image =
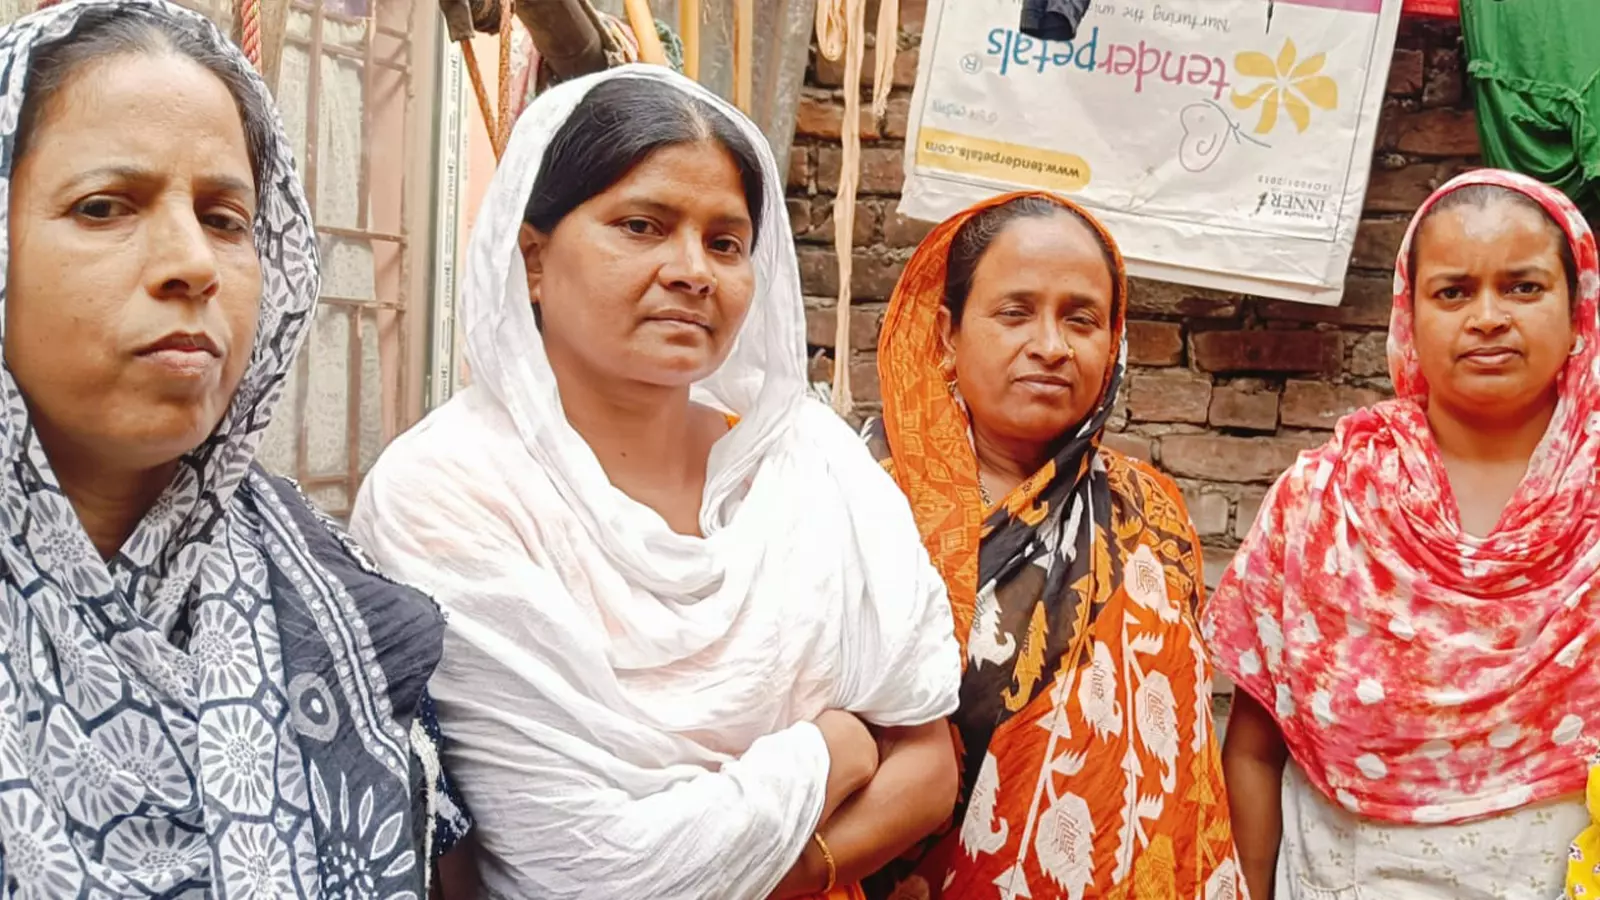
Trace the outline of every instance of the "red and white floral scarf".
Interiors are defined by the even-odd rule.
[[[1356,815],[1400,823],[1447,823],[1485,817],[1584,789],[1587,756],[1600,732],[1600,672],[1591,651],[1600,651],[1600,494],[1595,485],[1600,436],[1600,332],[1596,321],[1600,276],[1594,236],[1574,205],[1552,188],[1513,173],[1482,169],[1454,179],[1425,203],[1417,218],[1447,193],[1472,184],[1502,185],[1534,199],[1564,228],[1577,264],[1576,346],[1559,380],[1559,406],[1522,482],[1492,534],[1480,540],[1461,531],[1457,505],[1424,412],[1428,390],[1413,343],[1412,294],[1407,266],[1415,219],[1398,256],[1388,356],[1397,398],[1342,418],[1330,443],[1303,455],[1272,489],[1254,528],[1206,609],[1205,631],[1218,665],[1276,717],[1293,757],[1322,792]]]

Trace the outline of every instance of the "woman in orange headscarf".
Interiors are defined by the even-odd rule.
[[[896,288],[878,349],[885,415],[867,425],[867,438],[910,499],[926,545],[948,584],[964,665],[959,711],[953,716],[963,763],[962,797],[951,826],[867,883],[869,897],[1232,898],[1242,894],[1210,709],[1210,671],[1195,623],[1202,597],[1201,548],[1175,483],[1150,467],[1101,446],[1101,436],[1124,375],[1127,286],[1121,257],[1109,234],[1082,209],[1050,194],[1001,196],[942,223],[919,247]]]

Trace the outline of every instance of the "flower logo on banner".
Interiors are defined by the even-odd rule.
[[[1244,78],[1261,79],[1262,83],[1247,93],[1233,92],[1231,99],[1236,109],[1247,110],[1259,105],[1261,110],[1255,133],[1268,135],[1278,126],[1280,110],[1288,115],[1298,132],[1304,133],[1310,125],[1313,106],[1330,112],[1338,106],[1338,86],[1334,79],[1321,73],[1326,61],[1326,54],[1318,53],[1300,62],[1297,58],[1297,49],[1292,39],[1287,39],[1275,60],[1260,52],[1244,51],[1235,57],[1235,73]]]

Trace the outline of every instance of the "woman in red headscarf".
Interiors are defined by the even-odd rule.
[[[1215,658],[1240,686],[1224,752],[1241,859],[1257,898],[1380,896],[1546,900],[1561,894],[1569,838],[1585,824],[1582,793],[1592,738],[1600,733],[1600,674],[1589,654],[1600,638],[1600,493],[1594,485],[1600,441],[1600,338],[1595,317],[1600,278],[1594,236],[1562,194],[1520,175],[1484,169],[1442,187],[1419,211],[1398,260],[1388,358],[1397,398],[1346,416],[1327,445],[1306,454],[1281,478],[1207,610],[1206,630]]]

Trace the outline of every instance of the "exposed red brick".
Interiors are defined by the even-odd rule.
[[[802,245],[797,248],[798,264],[803,292],[809,296],[837,297],[838,287],[837,258],[832,249],[827,247]]]
[[[903,266],[903,261],[887,255],[859,248],[853,253],[851,285],[853,301],[884,300],[888,298]],[[803,245],[798,248],[799,266],[803,290],[807,296],[836,297],[838,293],[837,257],[831,248]]]
[[[821,351],[817,351],[808,361],[808,381],[813,382],[831,382],[833,370],[833,359]]]
[[[1428,107],[1457,105],[1462,101],[1464,94],[1464,80],[1465,72],[1460,53],[1454,49],[1436,49],[1428,54],[1426,85],[1423,91],[1422,100],[1424,106]]]
[[[1352,411],[1377,402],[1383,398],[1378,392],[1367,389],[1312,381],[1290,380],[1285,386],[1281,411],[1283,425],[1293,427],[1331,429],[1341,417]]]
[[[921,36],[926,16],[927,0],[902,0],[899,12],[900,31],[904,34],[914,36]]]
[[[1387,92],[1392,95],[1412,95],[1421,91],[1424,83],[1424,55],[1422,51],[1410,49],[1397,49],[1392,58]]]
[[[1205,423],[1212,390],[1211,381],[1208,377],[1185,370],[1134,373],[1129,379],[1128,400],[1128,413],[1134,420],[1150,422],[1174,422],[1200,424]]]
[[[1448,108],[1426,109],[1403,117],[1398,123],[1397,148],[1402,152],[1432,157],[1475,156],[1480,148],[1474,112]]]
[[[1234,527],[1233,532],[1235,537],[1241,540],[1245,538],[1259,515],[1260,509],[1264,500],[1266,491],[1260,488],[1243,488],[1236,506]]]
[[[1176,323],[1136,320],[1129,320],[1127,324],[1128,359],[1130,364],[1140,366],[1173,366],[1181,363],[1183,356],[1183,340],[1181,326]]]
[[[851,396],[856,403],[880,403],[881,398],[879,377],[875,355],[863,359],[859,359],[852,363],[850,368]]]
[[[802,191],[809,188],[815,168],[814,155],[814,149],[806,146],[793,146],[790,153],[789,166],[787,177],[787,189],[794,191]]]
[[[836,310],[834,298],[807,298],[805,312],[808,346],[834,349],[836,334]],[[853,305],[850,318],[850,338],[852,352],[875,352],[885,308],[881,304]]]
[[[910,88],[914,86],[920,61],[920,47],[914,47],[902,50],[897,55],[894,66],[893,85],[898,88]]]
[[[886,211],[884,226],[884,237],[887,244],[894,248],[916,247],[938,223],[909,218],[900,214],[896,209]]]
[[[892,147],[863,147],[860,158],[860,178],[857,190],[864,194],[899,194],[904,178],[902,149]],[[819,156],[817,178],[818,189],[824,193],[838,193],[842,162],[842,150],[837,147],[823,148]]]
[[[1192,339],[1195,362],[1203,371],[1224,373],[1239,372],[1337,372],[1342,362],[1340,338],[1336,333],[1312,331],[1212,331],[1195,334]]]
[[[1288,301],[1273,301],[1263,305],[1262,312],[1265,317],[1272,320],[1295,322],[1328,323],[1345,326],[1382,327],[1388,324],[1392,307],[1392,278],[1357,274],[1347,278],[1344,295],[1340,306],[1328,306]]]
[[[1293,464],[1299,452],[1316,444],[1302,437],[1237,437],[1210,435],[1168,435],[1160,440],[1160,458],[1163,468],[1176,476],[1227,482],[1271,482]]]
[[[896,52],[892,75],[892,86],[899,88],[909,88],[914,85],[919,61],[919,48],[914,47]],[[843,87],[845,63],[843,58],[836,61],[827,59],[819,53],[814,53],[814,73],[811,83],[818,86],[830,88]],[[862,88],[871,89],[876,86],[877,56],[876,47],[868,47],[865,53],[862,74]]]
[[[1129,281],[1129,311],[1136,315],[1161,315],[1170,316],[1231,318],[1237,314],[1239,306],[1238,297],[1216,291],[1138,278]]]
[[[1380,377],[1388,374],[1387,350],[1387,336],[1384,332],[1364,335],[1357,341],[1352,350],[1350,368],[1351,374],[1361,377]]]
[[[1352,263],[1355,267],[1392,271],[1409,222],[1398,220],[1363,220],[1357,232],[1352,255]]]
[[[1152,443],[1149,438],[1127,433],[1107,431],[1103,437],[1102,446],[1131,457],[1147,462],[1153,461]]]
[[[863,198],[856,201],[852,241],[854,247],[865,247],[874,243],[882,213],[882,201]],[[834,198],[820,197],[811,212],[813,224],[803,239],[811,242],[831,244],[835,240],[833,214]]]
[[[1396,169],[1375,169],[1369,181],[1365,198],[1365,209],[1370,212],[1402,213],[1409,214],[1414,212],[1444,180],[1443,169],[1439,164],[1415,163]]]
[[[1227,495],[1214,491],[1202,491],[1190,489],[1184,491],[1185,505],[1197,532],[1202,538],[1224,535],[1228,530],[1232,503]]]
[[[910,111],[910,98],[904,95],[890,98],[888,102],[882,131],[884,136],[892,140],[903,140],[907,135]]]
[[[1274,432],[1278,426],[1279,397],[1275,391],[1230,384],[1216,387],[1213,391],[1208,418],[1212,426],[1266,432]]]
[[[812,227],[811,203],[807,198],[787,198],[786,207],[790,222],[792,234],[797,238],[803,237]]]
[[[1407,112],[1396,98],[1387,97],[1380,109],[1376,149],[1381,152],[1395,151],[1399,140],[1401,120]]]
[[[808,93],[801,96],[796,113],[796,130],[798,135],[837,142],[842,137],[843,101],[826,94]],[[861,132],[863,140],[874,140],[879,137],[876,120],[872,116],[870,107],[864,105],[860,112]]]
[[[891,194],[898,195],[901,191],[904,180],[904,154],[900,148],[864,148],[861,158],[861,191],[870,194]]]

